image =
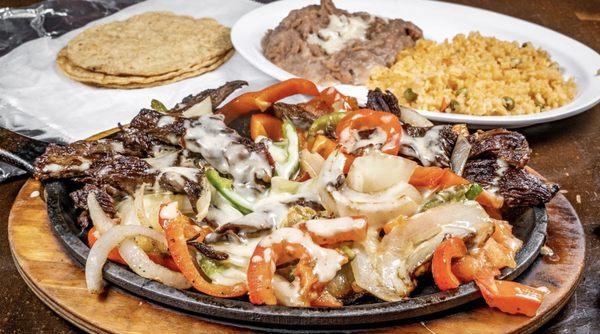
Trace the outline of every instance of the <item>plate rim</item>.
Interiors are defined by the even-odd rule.
[[[417,110],[432,121],[452,123],[462,123],[487,127],[492,126],[501,126],[509,128],[516,128],[564,119],[590,110],[600,102],[600,76],[592,74],[593,70],[583,78],[589,83],[582,89],[578,84],[576,97],[570,102],[560,107],[538,113],[521,115],[493,116],[470,115],[464,114],[453,114],[424,110]],[[248,38],[246,21],[250,22],[253,17],[260,13],[276,11],[281,7],[285,8],[293,4],[298,6],[293,8],[298,8],[315,3],[315,0],[280,0],[256,8],[240,17],[233,26],[231,32],[231,39],[234,47],[246,61],[262,72],[280,81],[297,77],[274,64],[263,56],[256,59],[250,48],[245,47]],[[500,18],[517,22],[521,25],[527,25],[547,34],[551,34],[550,38],[559,37],[576,45],[580,51],[584,51],[594,59],[600,70],[600,54],[580,41],[542,25],[504,14],[485,9],[465,5],[427,0],[411,0],[410,4],[420,2],[428,4],[459,8],[478,14],[482,13]],[[359,90],[361,95],[366,95],[367,88],[363,86],[343,85],[335,85],[343,92],[354,96]],[[591,94],[590,98],[580,101],[578,96],[584,93]],[[390,2],[409,2],[405,0],[383,0]],[[576,57],[571,57],[578,64],[582,63]]]

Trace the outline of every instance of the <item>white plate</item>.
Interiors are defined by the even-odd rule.
[[[465,6],[434,1],[396,0],[379,0],[375,1],[355,0],[335,0],[337,7],[353,12],[365,11],[378,16],[392,18],[398,17],[416,24],[424,31],[425,38],[440,41],[460,33],[479,31],[485,36],[492,36],[504,40],[515,40],[521,42],[532,42],[535,47],[540,47],[549,52],[553,60],[557,61],[563,69],[565,77],[573,77],[577,85],[577,93],[575,99],[565,106],[536,114],[512,116],[478,116],[422,111],[423,115],[432,120],[442,122],[457,122],[489,127],[494,126],[519,127],[566,118],[590,109],[600,101],[600,76],[595,74],[600,68],[600,55],[586,45],[559,33],[535,24],[497,13]],[[241,17],[232,28],[232,41],[237,51],[254,66],[279,80],[285,80],[295,76],[278,67],[262,55],[261,40],[267,30],[276,27],[279,23],[291,10],[318,3],[316,0],[282,0],[260,7]],[[363,86],[339,85],[340,91],[364,99],[367,89]]]

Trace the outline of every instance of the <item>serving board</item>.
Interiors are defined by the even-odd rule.
[[[86,289],[83,268],[69,257],[51,230],[44,201],[38,196],[31,197],[32,193],[43,191],[38,182],[30,180],[24,185],[16,199],[9,218],[8,233],[11,250],[18,270],[23,278],[36,295],[53,310],[77,326],[89,332],[170,333],[189,331],[197,331],[205,333],[222,332],[239,332],[240,328],[171,310],[144,300],[112,287],[99,297],[89,294]],[[478,332],[497,333],[530,332],[539,327],[557,313],[573,293],[581,277],[585,255],[585,241],[582,226],[574,210],[565,197],[560,194],[547,205],[548,215],[548,246],[554,250],[556,256],[539,259],[517,280],[533,286],[546,286],[550,291],[536,317],[512,316],[486,307],[481,300],[459,308],[460,311],[446,312],[435,316],[388,324],[383,327],[368,326],[359,328],[363,330],[367,328],[382,332],[407,331],[413,333],[432,333]],[[245,325],[248,330],[262,328],[250,327]]]

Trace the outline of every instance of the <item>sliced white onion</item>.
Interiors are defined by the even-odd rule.
[[[434,125],[433,123],[413,109],[404,106],[400,106],[401,114],[401,121],[410,125],[417,127],[429,127]]]
[[[206,177],[204,175],[202,185],[202,192],[196,203],[196,212],[197,210],[196,219],[200,222],[206,218],[211,203],[212,195],[211,189],[206,181]]]
[[[90,192],[87,197],[87,203],[90,217],[94,226],[99,234],[103,234],[115,225],[114,223],[105,213],[98,202],[94,193]]]
[[[404,158],[383,153],[378,150],[372,150],[363,156],[356,158],[351,166],[346,179],[348,186],[352,189],[361,192],[379,192],[391,187],[399,183],[407,183],[418,163]]]
[[[467,246],[472,249],[480,247],[493,231],[494,226],[484,209],[477,202],[471,201],[463,203],[449,203],[412,216],[407,222],[396,227],[382,238],[380,243],[377,239],[378,234],[369,233],[366,239],[361,243],[359,251],[352,263],[353,272],[358,285],[379,298],[388,301],[397,301],[407,296],[415,287],[415,271],[422,265],[430,260],[433,253],[446,236],[452,236],[468,239]]]
[[[305,170],[313,179],[318,177],[322,167],[325,160],[322,156],[316,153],[311,152],[304,148],[300,153],[300,162],[303,170]]]
[[[210,96],[209,96],[199,103],[196,104],[191,107],[183,112],[182,116],[187,118],[196,117],[208,114],[212,114],[213,113],[212,104]]]
[[[174,272],[153,262],[140,247],[136,245],[134,241],[126,239],[138,236],[145,236],[166,245],[166,240],[163,234],[146,227],[136,226],[116,225],[100,236],[91,249],[87,258],[85,271],[88,290],[92,293],[98,293],[102,291],[102,268],[106,261],[111,250],[122,243],[119,252],[123,258],[134,272],[143,277],[155,280],[180,289],[190,288],[190,285],[182,274]]]
[[[338,216],[350,216],[363,215],[367,217],[370,226],[380,227],[388,221],[400,215],[410,216],[415,213],[423,199],[418,190],[408,183],[397,183],[386,189],[376,192],[365,192],[357,191],[349,187],[347,182],[341,185],[333,186],[343,178],[343,170],[346,158],[341,152],[337,151],[330,155],[324,164],[318,179],[318,189],[322,204],[328,210]],[[377,175],[383,179],[387,175]]]
[[[459,134],[456,141],[454,148],[451,155],[451,162],[450,164],[453,172],[461,177],[462,175],[472,147],[467,138],[461,134]]]
[[[141,226],[131,226],[120,225],[116,226],[112,220],[104,213],[96,199],[95,194],[91,193],[88,196],[88,206],[93,225],[101,236],[94,245],[86,262],[86,282],[90,291],[94,293],[102,291],[101,274],[102,276],[102,267],[106,261],[109,252],[120,243],[120,241],[111,246],[103,247],[95,252],[103,251],[103,256],[92,256],[92,251],[101,240],[106,240],[109,231],[113,231],[113,229],[126,227],[142,229],[151,234],[150,238],[156,240],[165,248],[167,247],[165,238],[161,233]],[[190,284],[187,282],[182,274],[175,272],[153,262],[146,254],[143,249],[136,244],[133,240],[125,240],[119,247],[119,253],[132,270],[142,277],[155,280],[174,287],[182,289],[189,288]],[[133,234],[132,237],[134,237],[141,234]]]
[[[165,151],[167,152],[157,154],[154,158],[147,158],[143,159],[155,169],[160,170],[174,165],[179,157],[180,151]]]
[[[119,253],[132,270],[139,275],[145,278],[155,280],[169,286],[179,289],[186,289],[191,287],[191,285],[182,274],[171,270],[161,265],[154,263],[142,249],[132,240],[128,238],[128,240],[123,241],[119,247]]]
[[[278,176],[274,176],[271,180],[271,188],[273,192],[278,193],[288,193],[295,194],[298,190],[301,184],[300,182],[291,181],[284,177]]]

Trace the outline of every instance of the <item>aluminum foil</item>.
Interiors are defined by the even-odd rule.
[[[101,1],[95,0],[78,1],[66,0],[47,0],[30,7],[18,8],[0,8],[0,57],[27,41],[41,37],[57,37],[67,32],[80,27],[92,21],[109,15],[130,5],[140,2],[140,0],[105,0]],[[65,141],[61,134],[22,111],[14,108],[9,104],[0,99],[0,126],[39,140],[61,143]],[[21,170],[0,162],[0,183],[17,176],[25,174]]]

